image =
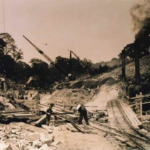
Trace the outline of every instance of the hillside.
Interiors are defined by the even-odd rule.
[[[51,134],[47,133],[47,131],[43,129],[32,126],[24,123],[20,123],[14,122],[4,126],[9,128],[9,132],[5,134],[5,128],[1,128],[1,132],[3,140],[1,143],[3,147],[6,146],[12,147],[12,148],[17,150],[22,149],[28,150],[31,149],[35,149],[36,145],[35,145],[41,137],[48,138],[55,137],[55,142],[54,142],[48,146],[44,144],[41,146],[41,150],[43,146],[47,146],[47,149],[58,150],[62,149],[69,150],[73,147],[74,150],[85,149],[97,150],[99,146],[99,141],[101,141],[101,149],[110,149],[114,150],[118,148],[119,150],[119,147],[117,143],[112,144],[110,140],[107,140],[102,132],[97,133],[93,131],[89,134],[83,134],[81,133],[68,131],[68,128],[66,124],[62,125],[58,127],[51,127]],[[52,94],[46,93],[48,94],[40,94],[41,98],[40,102],[43,107],[41,107],[41,110],[46,110],[49,103],[54,102],[57,104],[63,103],[65,109],[68,109],[67,105],[73,105],[76,107],[77,103],[82,103],[86,106],[88,111],[102,110],[106,110],[107,106],[107,102],[113,99],[118,99],[118,91],[120,80],[117,76],[121,74],[121,66],[111,71],[104,73],[83,81],[77,81],[69,88],[64,88],[56,91]],[[150,55],[143,57],[140,61],[140,71],[142,76],[148,76],[150,73]],[[134,61],[126,65],[126,74],[129,79],[133,79],[135,67],[134,66]],[[11,142],[7,137],[14,137]],[[90,144],[84,143],[83,137]],[[20,143],[20,140],[15,140],[20,137],[22,138]],[[93,149],[93,143],[96,146]],[[3,103],[3,97],[1,97],[2,101]],[[24,136],[27,135],[28,139]],[[34,144],[28,144],[32,142]]]
[[[112,67],[121,65],[121,60],[116,58],[114,58],[110,61],[108,61],[104,62],[104,61],[97,63],[93,64],[94,69],[95,68],[99,68],[100,64],[102,66],[108,65],[106,66]]]
[[[140,71],[141,77],[144,77],[149,78],[150,72],[150,64],[149,66],[150,62],[150,55],[148,55],[140,59]],[[121,65],[120,67],[118,67],[111,71],[106,73],[101,74],[103,75],[96,76],[96,78],[99,77],[97,78],[102,79],[110,77],[116,78],[123,73],[121,72],[122,70]],[[135,67],[134,62],[131,62],[127,64],[126,67],[126,75],[127,79],[132,79],[134,77],[135,73]]]

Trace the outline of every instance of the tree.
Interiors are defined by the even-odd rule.
[[[29,65],[24,62],[20,61],[19,61],[15,64],[13,72],[14,80],[15,82],[25,84],[30,76],[31,75],[30,71],[31,73],[31,69]]]
[[[0,33],[0,39],[1,37],[6,44],[5,48],[4,49],[4,54],[6,55],[10,55],[16,62],[18,59],[22,59],[23,57],[23,51],[22,53],[21,49],[18,49],[15,43],[15,41],[9,33]]]
[[[92,66],[92,64],[91,60],[87,60],[85,57],[82,62],[84,63],[81,63],[85,65],[84,66],[85,70],[90,70],[91,66]]]
[[[3,55],[4,51],[4,47],[6,46],[6,43],[3,41],[4,40],[0,38],[0,55],[2,53]]]
[[[55,64],[59,66],[61,69],[61,70],[58,69],[61,75],[65,74],[63,73],[68,74],[69,70],[69,59],[68,58],[64,58],[60,56],[58,56],[57,58],[56,56],[55,63]]]
[[[15,61],[13,60],[11,56],[7,55],[1,54],[0,65],[0,74],[4,74],[7,78],[13,79],[13,70],[15,65]]]
[[[30,60],[31,68],[31,76],[32,76],[37,79],[37,83],[36,81],[37,86],[41,87],[48,86],[48,82],[49,70],[49,65],[45,62],[39,59],[34,58]]]

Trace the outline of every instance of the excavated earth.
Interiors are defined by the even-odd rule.
[[[0,150],[38,150],[36,149],[43,150],[117,150],[121,149],[118,144],[108,139],[103,132],[96,130],[91,130],[89,127],[85,126],[85,122],[83,122],[83,127],[91,132],[83,134],[72,128],[72,130],[68,130],[68,124],[64,124],[57,127],[51,126],[49,127],[49,131],[43,128],[33,126],[26,123],[20,122],[12,122],[8,124],[0,124]],[[118,95],[118,90],[120,81],[118,77],[121,73],[121,66],[109,72],[105,73],[101,75],[96,76],[90,79],[76,83],[72,83],[72,87],[68,89],[69,88],[62,88],[64,89],[54,91],[52,95],[47,93],[48,94],[41,94],[41,104],[48,105],[50,102],[63,101],[64,105],[75,104],[81,103],[86,105],[89,111],[98,110],[106,110],[107,102],[113,99],[117,99]],[[146,56],[146,59],[142,58],[140,62],[145,67],[140,67],[142,76],[150,73],[150,68],[149,64],[150,60],[150,56]],[[134,74],[134,62],[130,62],[132,63],[127,64],[127,77],[133,78]],[[1,102],[4,102],[5,97],[0,97]],[[41,109],[45,109],[44,107]]]
[[[37,127],[21,122],[12,122],[9,124],[0,124],[0,135],[1,133],[0,146],[1,150],[21,150],[19,149],[26,150],[30,150],[34,149],[47,150],[45,149],[54,150],[91,150],[106,150],[110,149],[113,150],[120,149],[118,145],[110,142],[106,137],[104,133],[93,129],[93,130],[88,133],[83,134],[74,129],[70,131],[67,124],[61,125],[57,127],[51,126],[51,133],[48,133],[48,131],[42,128]],[[51,102],[60,101],[64,101],[64,105],[75,104],[81,103],[87,105],[87,109],[91,110],[96,109],[106,109],[106,105],[108,100],[116,98],[118,93],[115,85],[110,86],[110,82],[112,82],[112,78],[107,80],[107,85],[97,86],[97,88],[89,89],[91,88],[85,88],[66,89],[56,90],[52,95],[47,93],[48,94],[41,94],[41,104],[47,105]],[[88,126],[85,126],[85,122],[83,122],[83,127],[88,131]],[[6,98],[1,97],[2,101]],[[89,107],[91,106],[97,106],[95,107]],[[94,82],[95,84],[95,79]]]

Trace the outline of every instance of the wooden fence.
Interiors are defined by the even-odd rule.
[[[126,100],[126,101],[130,106],[131,107],[137,106],[135,107],[138,108],[139,107],[140,112],[140,116],[144,115],[143,114],[143,105],[146,104],[150,104],[150,101],[146,102],[144,102],[142,101],[146,98],[149,98],[150,96],[150,94],[143,95],[141,91],[139,95],[136,94],[136,97],[130,97],[127,95],[126,94],[121,88],[120,93],[124,96],[124,100]]]

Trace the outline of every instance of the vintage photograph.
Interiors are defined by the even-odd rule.
[[[0,0],[0,150],[150,150],[150,0]]]

